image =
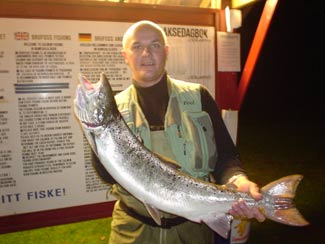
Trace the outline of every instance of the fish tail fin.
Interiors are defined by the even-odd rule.
[[[288,225],[297,226],[304,226],[310,224],[304,218],[295,206],[293,201],[296,193],[296,189],[303,177],[302,175],[290,175],[272,182],[263,187],[261,190],[264,196],[264,204],[263,208],[265,216],[270,219],[274,221]]]

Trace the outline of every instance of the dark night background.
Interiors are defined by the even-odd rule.
[[[257,116],[261,119],[294,121],[303,120],[313,120],[318,121],[323,120],[324,111],[321,99],[322,91],[320,84],[320,74],[322,59],[320,50],[323,45],[320,30],[311,23],[308,27],[304,19],[311,19],[319,20],[324,16],[324,12],[320,7],[316,6],[309,0],[306,5],[302,0],[279,0],[269,29],[266,37],[241,109],[240,116],[244,117],[251,116]],[[240,31],[242,40],[242,64],[243,66],[264,5],[263,1],[254,5],[243,21],[243,26]],[[309,37],[309,44],[305,43],[305,29],[308,29]],[[307,76],[304,75],[307,70]]]
[[[279,0],[269,29],[247,91],[239,116],[238,134],[239,140],[238,147],[244,154],[244,163],[250,174],[258,180],[266,181],[280,176],[284,174],[299,173],[305,176],[298,188],[296,201],[297,205],[310,224],[302,229],[279,225],[272,223],[255,224],[251,230],[251,236],[248,243],[269,244],[276,243],[287,244],[310,243],[316,244],[324,242],[325,224],[324,220],[325,212],[324,204],[325,184],[325,156],[324,131],[325,127],[323,95],[324,90],[321,78],[324,61],[324,44],[322,31],[325,15],[325,8],[320,5],[320,1],[286,0]],[[240,31],[242,40],[243,66],[260,17],[264,6],[264,1],[255,4],[244,19],[243,25]],[[257,163],[251,164],[252,159],[256,159]]]

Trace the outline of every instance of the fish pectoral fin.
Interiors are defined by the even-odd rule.
[[[148,212],[153,219],[155,221],[157,225],[161,226],[161,218],[162,214],[161,213],[158,209],[151,205],[146,203],[144,203],[145,206]]]
[[[205,219],[202,221],[214,231],[227,240],[231,226],[231,221],[232,223],[233,218],[231,215],[223,214],[221,215],[215,216],[208,219]]]

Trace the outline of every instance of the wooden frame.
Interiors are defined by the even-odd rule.
[[[159,23],[170,24],[198,25],[209,26],[215,26],[217,10],[198,8],[154,5],[144,4],[118,3],[97,1],[91,0],[87,1],[73,0],[53,0],[45,1],[29,0],[31,1],[24,0],[18,1],[12,0],[2,0],[0,4],[0,17],[27,18],[58,19],[90,20],[103,21],[133,22],[144,19],[152,20]]]

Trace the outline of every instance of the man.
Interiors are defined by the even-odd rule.
[[[241,165],[237,151],[222,120],[216,103],[205,87],[197,84],[174,80],[167,75],[165,68],[169,50],[166,37],[162,29],[155,23],[148,21],[141,21],[132,25],[124,34],[122,54],[132,73],[132,85],[115,96],[120,111],[130,128],[143,142],[146,147],[155,152],[173,160],[180,166],[180,170],[195,177],[221,184],[231,183],[242,191],[248,192],[257,200],[262,197],[256,184],[248,180],[246,174]],[[169,214],[164,214],[165,222],[163,226],[157,226],[151,218],[143,204],[133,197],[115,182],[112,187],[112,193],[118,198],[113,211],[109,244],[135,243],[144,244],[166,243],[171,244],[187,243],[192,244],[207,244],[214,243],[214,232],[204,224],[194,223],[185,219]],[[249,218],[255,218],[259,221],[264,221],[265,217],[259,212],[257,208],[249,209],[244,202],[238,201],[229,212],[233,215]]]

